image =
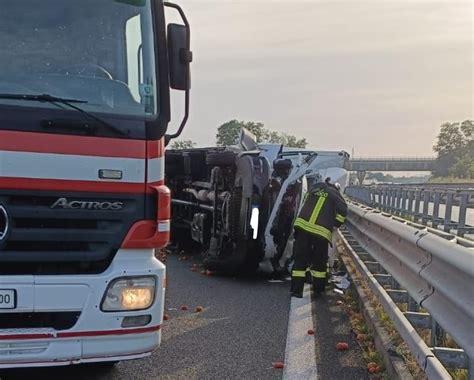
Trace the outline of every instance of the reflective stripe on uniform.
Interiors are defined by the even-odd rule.
[[[316,224],[315,223],[317,219],[326,200],[326,198],[324,197],[319,197],[319,198],[314,209],[313,210],[309,220],[309,223],[314,224]]]
[[[328,229],[322,226],[312,224],[305,220],[301,218],[297,218],[294,224],[295,227],[298,227],[310,233],[321,236],[325,238],[329,241],[333,240],[332,239],[332,232]]]
[[[292,277],[304,277],[302,278],[306,277],[306,270],[293,270],[292,273]]]
[[[326,278],[327,274],[327,272],[323,272],[311,270],[311,274],[313,278]]]
[[[337,214],[336,216],[336,220],[341,223],[344,223],[346,218],[342,215],[341,214]]]

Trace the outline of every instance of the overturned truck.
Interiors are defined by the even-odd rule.
[[[239,146],[167,150],[166,155],[166,183],[172,192],[172,242],[181,249],[198,251],[203,255],[205,268],[230,273],[251,273],[259,270],[269,273],[285,269],[291,259],[292,225],[309,182],[329,177],[343,186],[347,183],[347,173],[344,168],[349,155],[345,152],[320,152],[298,149],[289,149],[277,144],[256,145],[252,135],[243,130]]]

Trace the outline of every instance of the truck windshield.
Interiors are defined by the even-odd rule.
[[[152,0],[0,0],[0,94],[40,95],[45,94],[59,98],[80,99],[85,101],[81,108],[89,112],[131,115],[147,117],[158,114],[157,83],[153,34]],[[11,99],[0,99],[0,104],[25,106],[28,100]],[[58,107],[54,103],[36,102],[35,107]]]

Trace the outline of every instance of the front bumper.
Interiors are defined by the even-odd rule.
[[[0,288],[15,289],[17,294],[17,309],[8,311],[3,309],[1,313],[10,313],[14,319],[16,313],[81,312],[74,326],[66,330],[56,330],[52,328],[36,328],[0,329],[0,368],[64,365],[90,362],[111,361],[134,359],[147,356],[159,346],[161,338],[160,327],[163,319],[165,266],[154,257],[154,250],[150,249],[135,250],[131,249],[121,249],[106,272],[96,275],[20,276],[0,276]],[[133,312],[102,312],[100,308],[101,302],[108,285],[116,278],[143,275],[156,276],[156,291],[154,304],[148,310]],[[147,325],[128,328],[122,328],[123,317],[149,315],[151,319]]]

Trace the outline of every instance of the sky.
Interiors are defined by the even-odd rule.
[[[260,122],[270,129],[307,138],[310,147],[317,149],[343,149],[358,156],[430,156],[441,123],[473,119],[473,62],[473,3],[469,1],[419,1],[354,0],[348,1],[292,0],[282,1],[260,0],[179,0],[191,23],[194,60],[192,71],[191,117],[181,139],[190,139],[202,146],[214,145],[217,126],[231,119]],[[183,112],[179,94],[172,97],[173,119],[169,130],[175,129]]]

